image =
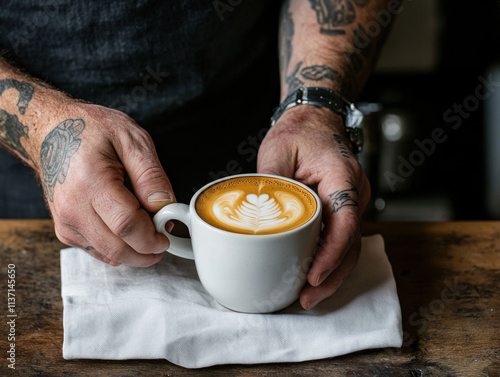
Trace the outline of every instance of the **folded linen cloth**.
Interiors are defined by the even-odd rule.
[[[64,359],[166,359],[178,365],[190,368],[198,368],[220,364],[242,364],[301,361],[333,357],[365,349],[388,347],[400,347],[402,343],[401,312],[391,267],[384,250],[383,237],[377,235],[363,238],[358,265],[337,292],[312,310],[303,310],[298,302],[279,312],[270,314],[248,314],[233,312],[218,304],[204,289],[198,279],[194,262],[166,254],[159,264],[146,268],[135,268],[126,266],[112,267],[95,259],[82,250],[75,248],[61,250],[61,261],[64,335],[63,354]]]

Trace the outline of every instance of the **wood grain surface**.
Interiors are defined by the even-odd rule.
[[[0,376],[269,376],[401,376],[416,377],[439,376],[500,376],[500,222],[400,223],[368,223],[363,226],[363,234],[381,233],[385,239],[387,255],[392,264],[402,308],[405,343],[401,349],[383,349],[366,351],[335,358],[296,363],[247,365],[226,365],[194,370],[185,369],[163,360],[137,360],[115,361],[80,360],[67,361],[62,358],[63,328],[59,250],[66,247],[55,238],[52,221],[42,220],[0,220],[0,308],[1,323],[0,330]],[[15,354],[15,369],[8,368],[9,336],[8,280],[7,271],[10,264],[15,264]]]

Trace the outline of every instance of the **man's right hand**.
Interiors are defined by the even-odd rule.
[[[149,214],[176,200],[171,185],[158,159],[154,145],[148,133],[124,113],[100,106],[69,101],[60,106],[53,114],[49,124],[41,130],[37,130],[37,141],[31,140],[31,146],[38,146],[38,157],[31,153],[32,158],[40,177],[55,226],[56,235],[65,244],[82,248],[95,257],[111,265],[149,266],[159,261],[169,245],[168,239],[162,234],[156,232]],[[124,180],[127,175],[131,183],[133,192],[125,187]]]

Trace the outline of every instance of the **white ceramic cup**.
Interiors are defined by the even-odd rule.
[[[321,223],[321,202],[316,193],[302,183],[283,177],[264,174],[243,174],[226,177],[210,183],[198,190],[192,198],[189,205],[177,203],[170,204],[162,208],[153,218],[156,229],[166,235],[170,241],[169,253],[188,259],[194,259],[200,281],[209,294],[222,305],[234,311],[250,313],[263,313],[281,310],[296,301],[305,282],[319,238]],[[279,233],[258,235],[237,233],[219,229],[205,222],[196,212],[195,205],[198,196],[207,188],[222,181],[244,176],[262,176],[276,178],[292,182],[308,190],[316,201],[316,210],[312,218],[297,228]],[[182,238],[169,234],[165,228],[166,223],[172,220],[178,220],[185,224],[189,230],[190,238]]]

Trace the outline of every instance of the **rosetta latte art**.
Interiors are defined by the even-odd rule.
[[[286,192],[278,191],[273,192],[273,198],[268,194],[249,194],[245,195],[245,192],[238,190],[224,193],[212,203],[212,208],[213,216],[222,223],[228,226],[255,234],[271,231],[277,232],[284,228],[294,227],[294,223],[301,221],[304,211],[304,206],[297,197]]]

